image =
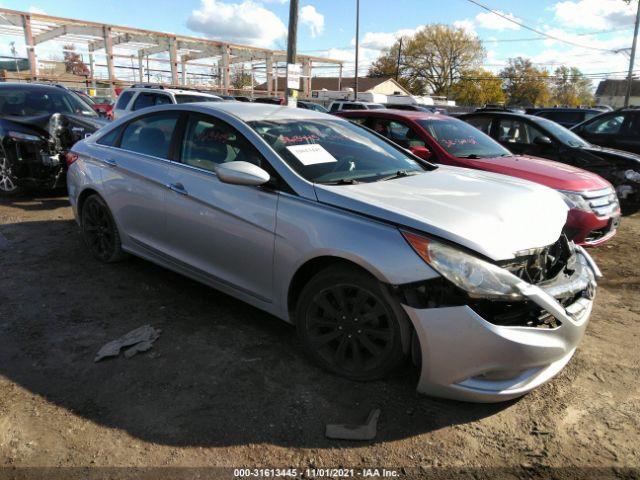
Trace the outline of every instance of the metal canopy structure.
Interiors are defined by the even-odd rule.
[[[208,78],[202,86],[226,93],[232,92],[231,71],[234,66],[251,75],[251,86],[255,83],[255,73],[265,78],[268,85],[267,95],[277,95],[279,91],[277,80],[280,64],[286,64],[286,52],[194,37],[183,36],[160,32],[51,16],[42,14],[0,8],[0,36],[23,37],[30,68],[26,80],[56,80],[39,71],[38,48],[44,44],[52,41],[84,46],[89,59],[88,65],[90,74],[86,81],[95,88],[97,82],[108,84],[112,94],[117,86],[150,80],[150,62],[168,64],[169,82],[161,82],[176,87],[194,85],[194,78]],[[303,95],[310,96],[313,69],[337,69],[341,72],[344,61],[305,55],[297,55],[297,63],[302,63]],[[117,69],[128,69],[128,79],[118,78]],[[130,66],[122,66],[122,59],[132,62]],[[98,64],[95,58],[104,58],[104,64]],[[207,75],[204,71],[213,72]]]

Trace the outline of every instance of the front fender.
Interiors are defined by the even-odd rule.
[[[282,194],[279,201],[274,258],[274,304],[281,318],[289,321],[288,298],[289,287],[297,271],[308,262],[319,257],[333,257],[348,261],[364,269],[383,283],[397,285],[427,280],[440,275],[419,258],[395,226],[350,212],[292,195]]]

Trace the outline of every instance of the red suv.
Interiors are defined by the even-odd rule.
[[[617,197],[613,188],[609,182],[596,174],[568,165],[532,156],[514,155],[488,136],[469,124],[448,116],[415,111],[387,110],[338,112],[338,115],[368,127],[424,159],[432,162],[493,172],[520,178],[545,185],[558,191],[563,195],[570,210],[564,232],[576,243],[585,246],[600,245],[615,235],[621,214]]]

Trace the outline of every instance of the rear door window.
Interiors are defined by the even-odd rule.
[[[583,127],[584,131],[591,134],[616,134],[620,132],[625,119],[624,114],[619,113],[604,116],[601,118],[596,119]]]
[[[167,95],[163,94],[151,93],[144,92],[139,94],[135,101],[133,106],[133,110],[139,110],[145,108],[151,107],[157,105],[168,104],[172,104],[171,98]]]
[[[465,118],[464,120],[468,123],[477,128],[485,134],[490,135],[492,123],[494,119],[491,117],[475,117],[471,118]]]
[[[533,144],[536,137],[543,136],[543,133],[528,123],[519,119],[500,119],[498,129],[500,143],[501,142],[523,144]]]
[[[120,148],[134,152],[160,158],[168,159],[172,136],[176,126],[178,118],[178,113],[162,113],[146,116],[129,122],[123,132],[120,144]]]
[[[134,93],[133,91],[124,91],[126,92],[122,92],[118,98],[115,108],[116,109],[125,109],[127,105],[131,99],[133,97]]]

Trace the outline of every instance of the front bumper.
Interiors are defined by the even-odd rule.
[[[521,294],[557,319],[560,326],[553,328],[497,325],[483,318],[468,306],[418,309],[402,305],[415,327],[420,346],[422,369],[417,391],[427,395],[474,402],[499,402],[519,397],[553,378],[570,360],[585,331],[591,313],[595,288],[595,278],[601,274],[589,256],[582,248],[578,247],[576,253],[582,269],[563,286],[556,285],[547,292],[541,288],[524,282],[519,286]],[[579,298],[565,308],[553,296],[563,296],[568,290],[578,293]]]
[[[574,209],[570,210],[568,216],[564,232],[568,238],[572,240],[578,245],[589,247],[593,247],[598,246],[606,242],[616,234],[620,221],[621,212],[619,206],[615,211],[605,216],[597,216],[594,212],[590,212]]]

